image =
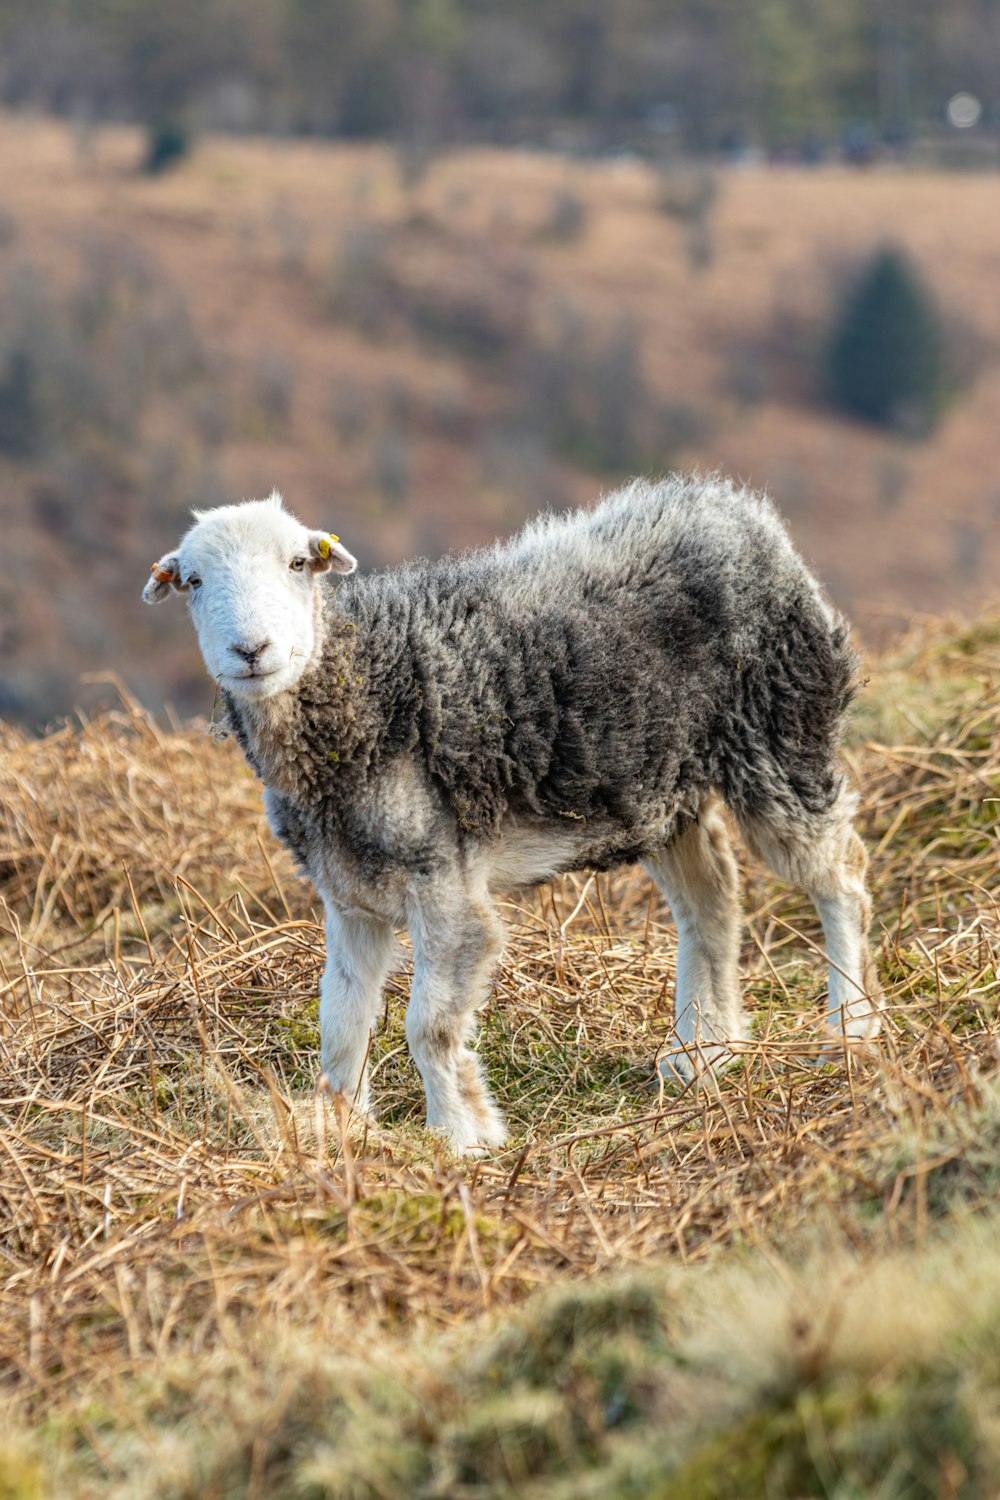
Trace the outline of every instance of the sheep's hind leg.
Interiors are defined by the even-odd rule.
[[[741,1004],[738,969],[741,916],[736,862],[732,852],[727,825],[717,800],[704,804],[697,818],[658,856],[644,860],[645,867],[669,902],[678,931],[674,1044],[660,1061],[661,1073],[688,1081],[708,1070],[719,1071],[733,1061],[733,1044],[747,1039],[748,1031]]]
[[[342,1094],[362,1113],[369,1107],[367,1056],[373,1027],[380,1008],[384,982],[392,966],[397,947],[392,927],[380,918],[358,910],[343,911],[327,905],[327,961],[321,985],[320,1018],[321,1066],[333,1092]]]
[[[448,884],[416,893],[410,907],[410,929],[414,950],[414,978],[406,1022],[407,1040],[426,1089],[428,1126],[445,1134],[456,1149],[472,1153],[504,1144],[507,1127],[489,1092],[478,1059],[467,1045],[473,1032],[475,1012],[487,998],[492,974],[502,946],[502,926],[486,892],[470,892],[463,884]]]
[[[792,820],[781,818],[741,820],[749,847],[779,876],[805,890],[817,909],[823,926],[829,970],[827,1026],[834,1045],[870,1040],[879,1034],[882,994],[868,936],[872,910],[866,884],[867,857],[862,843],[852,825],[854,798],[845,792],[828,814]]]

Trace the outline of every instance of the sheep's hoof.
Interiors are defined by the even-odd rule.
[[[720,1076],[739,1061],[739,1055],[731,1046],[721,1043],[674,1049],[660,1057],[657,1068],[663,1081],[669,1084],[687,1086],[692,1084],[699,1086],[711,1081]]]
[[[508,1133],[506,1123],[497,1111],[488,1111],[464,1118],[458,1121],[429,1123],[429,1128],[445,1136],[452,1149],[458,1154],[473,1158],[486,1156],[505,1145]]]
[[[501,1124],[498,1128],[487,1131],[480,1128],[472,1138],[465,1136],[461,1138],[450,1137],[453,1148],[456,1152],[470,1158],[480,1158],[488,1156],[505,1145],[507,1138],[506,1126]]]
[[[881,1017],[878,1009],[870,1009],[852,1017],[827,1016],[824,1028],[824,1037],[812,1059],[816,1064],[839,1063],[853,1055],[869,1055],[881,1031]]]
[[[377,1112],[371,1103],[367,1089],[355,1096],[350,1095],[347,1091],[334,1088],[327,1074],[322,1073],[317,1083],[317,1095],[327,1095],[336,1112],[353,1131],[358,1125],[370,1125],[376,1122]]]

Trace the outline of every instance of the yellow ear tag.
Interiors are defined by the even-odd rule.
[[[331,533],[320,538],[318,544],[318,550],[321,557],[325,560],[329,558],[332,544],[339,542],[339,537]]]

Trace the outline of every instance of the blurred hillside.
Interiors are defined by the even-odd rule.
[[[415,173],[393,145],[204,137],[172,173],[152,178],[139,170],[145,143],[138,127],[78,128],[19,115],[0,120],[0,453],[5,541],[0,555],[0,712],[37,722],[81,700],[80,673],[115,669],[146,702],[208,713],[212,698],[181,610],[145,611],[137,600],[148,565],[185,525],[188,508],[279,489],[308,522],[333,526],[368,565],[490,540],[542,507],[586,503],[630,473],[688,465],[719,467],[772,490],[803,549],[869,634],[883,634],[913,610],[967,609],[995,592],[1000,508],[1000,306],[993,292],[1000,216],[994,177],[926,172],[720,168],[681,155],[656,163],[476,147],[437,152]],[[952,398],[940,427],[923,442],[836,415],[825,402],[820,369],[833,306],[860,262],[887,239],[903,245],[938,301],[947,337]]]
[[[87,119],[180,120],[207,128],[394,139],[414,157],[441,144],[546,142],[605,149],[650,138],[675,138],[688,150],[740,150],[752,145],[817,154],[839,140],[857,158],[881,142],[905,150],[945,116],[947,100],[957,91],[972,91],[985,106],[984,129],[995,132],[1000,25],[993,0],[951,0],[947,7],[922,0],[668,0],[359,0],[176,0],[161,6],[132,0],[0,0],[0,102]]]

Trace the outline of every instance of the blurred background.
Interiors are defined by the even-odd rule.
[[[992,0],[408,0],[0,0],[0,715],[41,725],[100,691],[82,677],[113,669],[148,705],[208,714],[212,698],[182,609],[144,610],[138,599],[150,562],[176,540],[190,509],[280,490],[308,523],[335,529],[367,567],[493,540],[541,508],[587,504],[631,474],[714,467],[772,491],[800,546],[868,640],[880,645],[920,612],[972,612],[995,595],[1000,533],[1000,2]]]

